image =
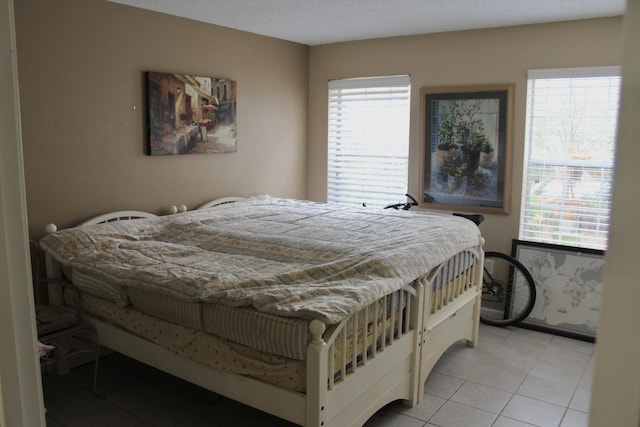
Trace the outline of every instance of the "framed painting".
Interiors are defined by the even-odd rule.
[[[426,207],[479,212],[508,214],[510,209],[510,180],[513,109],[513,85],[421,88],[421,134],[423,151],[422,162],[422,205]]]
[[[236,124],[236,81],[228,79],[156,72],[145,72],[148,108],[148,154],[153,156],[183,154],[205,154],[237,151]]]
[[[530,272],[536,285],[536,302],[532,311],[520,326],[552,333],[559,335],[591,341],[595,340],[598,322],[604,263],[604,251],[559,245],[513,240],[512,255],[522,263]]]

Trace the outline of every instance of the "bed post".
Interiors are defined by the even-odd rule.
[[[59,263],[54,260],[49,254],[45,253],[45,263],[46,277],[48,280],[47,291],[48,301],[50,305],[60,306],[64,305],[64,300],[63,289],[59,284],[55,284],[50,280],[57,281],[62,280],[62,271]],[[54,234],[57,230],[57,226],[54,224],[49,224],[45,226],[45,232],[48,234]]]
[[[467,340],[467,346],[473,348],[475,347],[478,341],[479,333],[479,319],[480,315],[484,268],[484,255],[483,246],[485,242],[484,238],[480,237],[479,240],[479,247],[478,268],[476,268],[474,272],[473,283],[477,290],[477,294],[476,301],[474,305],[473,318],[472,336],[471,340]]]
[[[423,319],[424,311],[423,309],[425,301],[425,286],[422,284],[424,279],[420,279],[415,282],[416,298],[415,307],[418,307],[412,311],[412,316],[411,323],[415,330],[415,337],[412,364],[411,370],[414,373],[411,377],[411,397],[409,401],[405,402],[406,406],[414,407],[421,399],[423,392],[422,385],[420,379],[420,370],[422,354],[421,349],[424,342],[424,323]]]
[[[328,380],[328,348],[322,336],[326,330],[326,325],[322,322],[318,320],[312,320],[309,325],[309,330],[312,337],[307,349],[306,388],[306,427],[318,427],[327,425],[326,412],[326,404]]]
[[[426,366],[429,351],[424,348],[427,344],[428,326],[430,320],[432,300],[434,298],[433,285],[428,276],[421,279],[423,295],[421,305],[419,306],[422,313],[421,318],[421,322],[418,326],[418,342],[419,346],[417,350],[419,359],[419,362],[416,373],[417,380],[416,399],[418,403],[422,400],[424,390],[425,382],[430,372],[431,368]]]

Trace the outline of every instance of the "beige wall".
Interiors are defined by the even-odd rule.
[[[21,0],[16,6],[27,200],[31,237],[39,237],[46,222],[67,226],[98,213],[115,209],[138,209],[161,213],[170,205],[185,204],[191,208],[212,197],[268,193],[279,196],[326,200],[327,80],[338,78],[409,73],[412,79],[412,100],[409,192],[420,193],[420,87],[433,86],[515,83],[515,91],[511,215],[489,216],[483,227],[488,249],[509,250],[511,238],[517,237],[520,199],[527,69],[620,64],[621,18],[616,18],[375,40],[309,47],[96,0]],[[152,157],[145,155],[145,114],[143,71],[154,70],[234,78],[238,83],[238,153]]]
[[[637,220],[640,206],[639,176],[640,146],[637,139],[640,133],[640,53],[637,42],[640,38],[640,1],[628,1],[624,29],[623,87],[621,111],[619,125],[612,216],[612,224],[605,261],[604,281],[605,285],[600,311],[596,349],[596,360],[591,408],[590,427],[611,426],[640,426],[640,346],[638,327],[640,323],[637,316],[640,297],[640,280],[637,269],[637,246],[640,239],[640,225]]]
[[[184,204],[192,208],[211,198],[229,195],[246,196],[267,193],[277,196],[304,198],[306,194],[307,83],[308,47],[297,44],[114,4],[101,0],[20,0],[15,6],[27,200],[31,236],[39,237],[46,222],[54,222],[61,226],[69,226],[96,214],[115,209],[136,209],[162,213],[166,206]],[[145,155],[145,113],[143,73],[147,70],[231,78],[237,81],[238,153],[152,157]]]
[[[406,37],[334,44],[311,48],[309,66],[309,177],[308,198],[320,201],[326,201],[327,82],[332,79],[381,75],[410,74],[412,87],[410,146],[409,192],[417,196],[420,192],[420,87],[515,83],[512,192],[510,216],[485,215],[487,219],[482,228],[487,241],[486,249],[510,251],[511,239],[518,236],[524,132],[527,69],[612,65],[620,65],[621,59],[622,18],[611,18],[584,21]]]

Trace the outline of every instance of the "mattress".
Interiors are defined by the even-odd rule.
[[[202,312],[205,331],[258,350],[283,356],[297,360],[305,360],[307,346],[311,339],[308,320],[275,316],[268,313],[263,313],[250,308],[243,307],[235,308],[219,304],[205,304]]]
[[[126,306],[130,304],[128,293],[126,288],[112,283],[109,281],[97,278],[92,275],[79,270],[66,269],[65,272],[66,277],[70,277],[72,282],[78,289],[87,293],[110,301],[120,306]]]
[[[268,313],[261,312],[249,307],[233,307],[215,303],[201,303],[182,300],[168,295],[155,293],[136,288],[128,288],[115,285],[103,280],[71,271],[72,284],[85,294],[109,301],[120,307],[130,306],[139,312],[197,331],[204,331],[238,344],[267,353],[295,360],[304,360],[306,356],[306,348],[311,338],[308,327],[310,320],[278,316]],[[395,292],[368,309],[366,321],[381,320],[385,313],[398,312],[406,306],[408,298],[405,292]],[[442,273],[431,283],[432,292],[436,292],[444,285],[459,276],[460,271],[467,271],[473,261],[473,255],[467,254],[456,263],[446,262],[442,265]],[[366,317],[360,315],[357,327],[362,328]],[[431,298],[432,306],[438,298]]]
[[[381,298],[416,280],[456,253],[479,244],[479,231],[471,221],[449,215],[377,210],[281,199],[263,196],[204,210],[155,218],[133,220],[79,227],[59,231],[43,238],[40,246],[63,267],[116,286],[105,297],[121,305],[132,296],[131,290],[161,294],[192,303],[213,303],[236,307],[252,307],[261,312],[287,317],[320,320],[327,324],[337,324]],[[199,324],[200,319],[192,319],[192,326]]]
[[[286,357],[259,351],[233,342],[202,331],[196,331],[187,327],[140,312],[131,306],[123,307],[105,299],[78,291],[72,287],[65,287],[65,303],[75,306],[92,316],[137,335],[174,353],[209,367],[237,374],[250,376],[295,391],[304,392],[306,379],[306,366],[304,361],[291,359]]]
[[[148,292],[140,289],[132,288],[128,290],[128,297],[133,307],[142,312],[195,330],[204,330],[203,315],[203,304],[185,301],[167,295]]]
[[[160,294],[156,294],[131,288],[129,295],[132,307],[143,313],[181,325],[195,330],[208,332],[231,341],[262,351],[298,360],[304,360],[308,343],[311,338],[308,329],[309,321],[304,319],[288,318],[260,312],[248,307],[232,307],[213,303],[209,304],[195,303],[179,300],[175,298]]]
[[[196,303],[161,294],[146,291],[141,289],[121,287],[100,279],[94,278],[87,274],[71,271],[72,284],[85,294],[109,301],[120,307],[130,306],[142,313],[198,331],[204,331],[257,350],[297,360],[304,360],[306,356],[306,349],[311,337],[309,330],[309,320],[278,316],[268,313],[261,312],[249,307],[234,307],[213,303]],[[407,303],[408,296],[403,292],[397,292],[395,298],[389,295],[386,299],[386,309],[379,305],[377,311],[378,320],[382,319],[383,313],[390,313],[392,304],[394,312],[399,312]],[[371,306],[368,317],[372,321],[376,317]],[[364,318],[359,319],[359,327],[363,326]]]
[[[146,314],[130,306],[124,307],[102,298],[91,295],[70,286],[65,288],[65,303],[70,306],[77,307],[84,313],[115,326],[126,330],[178,355],[215,369],[248,376],[298,392],[306,392],[306,362],[303,358],[299,360],[267,352],[226,339],[205,331],[200,331]],[[380,337],[374,336],[374,327],[368,327],[366,345],[363,334],[358,334],[354,344],[352,331],[357,327],[363,327],[357,316],[349,321],[343,333],[338,335],[333,353],[334,378],[339,378],[352,369],[352,363],[347,363],[346,372],[341,369],[341,359],[362,361],[362,356],[365,351],[370,352],[374,345],[380,348]],[[385,322],[377,320],[377,332],[386,331],[387,335],[394,332],[394,326],[389,319]],[[269,331],[267,335],[273,337],[273,332]],[[241,313],[251,309],[240,309]]]

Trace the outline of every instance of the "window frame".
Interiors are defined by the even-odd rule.
[[[519,239],[536,242],[594,249],[606,249],[608,239],[615,158],[616,135],[620,104],[621,70],[619,66],[564,68],[528,70],[521,203],[519,223]],[[584,158],[589,151],[580,151],[579,144],[599,138],[580,129],[578,121],[588,119],[585,123],[601,121],[593,130],[604,130],[601,136],[605,142],[599,158],[594,159]],[[544,98],[556,96],[563,89],[572,91],[566,103],[574,109],[564,116],[538,115],[540,111],[548,114],[557,108]],[[597,86],[582,82],[578,79],[601,78],[610,79],[603,87],[608,88],[607,97],[597,98],[590,91],[595,91]],[[565,117],[569,136],[566,141],[551,132],[555,128],[551,123],[561,121],[558,117]],[[554,137],[564,145],[555,158],[545,157],[544,150],[549,148]],[[584,106],[590,109],[602,102],[603,110],[596,113],[591,110],[580,111],[573,103],[577,101],[584,96]],[[556,79],[571,80],[567,86],[547,90],[543,85],[552,83]],[[557,174],[556,189],[561,195],[554,198],[549,197],[552,180],[545,182],[553,174]],[[544,143],[540,143],[540,129],[550,133],[548,137],[545,133]],[[589,182],[596,197],[590,197],[588,191],[580,190],[588,187]],[[557,214],[553,216],[543,214],[554,209]],[[588,92],[594,102],[586,102]],[[583,191],[582,198],[572,196]],[[607,138],[611,138],[611,145],[606,145]],[[612,107],[612,102],[617,102],[617,107]],[[545,120],[549,120],[549,124],[544,126]],[[616,88],[615,79],[620,81]],[[534,174],[539,176],[536,182]],[[556,131],[562,126],[555,126]],[[573,148],[573,153],[566,154]]]
[[[330,80],[328,86],[327,186],[327,203],[366,204],[370,206],[384,206],[395,201],[407,192],[408,181],[411,84],[409,75],[397,75]],[[387,126],[381,130],[377,126],[385,122]],[[395,144],[386,144],[385,136]],[[372,126],[372,117],[379,118],[373,122],[376,126]],[[399,125],[398,120],[405,120]]]

